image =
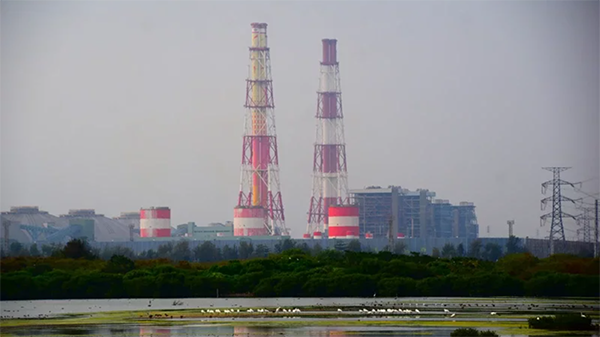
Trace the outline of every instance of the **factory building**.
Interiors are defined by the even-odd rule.
[[[474,203],[470,202],[460,202],[458,206],[453,206],[454,211],[453,232],[453,237],[465,237],[471,239],[476,239],[479,235],[479,227],[475,213],[475,208]]]
[[[35,242],[38,236],[44,236],[43,230],[49,226],[60,229],[68,226],[68,220],[60,218],[50,214],[46,211],[40,210],[38,206],[12,206],[9,211],[2,212],[1,216],[3,227],[0,233],[0,237],[4,241],[7,233],[9,240],[13,240],[21,242]]]
[[[93,236],[95,241],[129,241],[139,236],[135,233],[131,233],[130,228],[117,220],[107,217],[102,214],[97,214],[94,209],[72,209],[66,214],[60,215],[60,219],[61,219],[70,224],[80,223],[71,220],[80,219],[88,219],[94,221],[94,232]]]
[[[393,236],[411,238],[428,238],[432,237],[445,238],[455,237],[464,238],[478,238],[478,227],[474,203],[462,202],[458,205],[453,205],[447,200],[434,199],[437,193],[424,189],[413,191],[396,186],[391,186],[384,188],[377,186],[371,186],[364,189],[349,191],[359,208],[359,224],[361,237],[387,237],[390,230],[390,223]]]
[[[133,226],[133,228],[139,231],[140,225],[140,211],[137,211],[133,212],[121,212],[121,214],[117,217],[112,218],[116,220],[124,225],[128,226]]]
[[[447,200],[439,199],[435,199],[431,205],[432,209],[432,220],[433,236],[437,238],[446,238],[455,237],[459,235],[453,235],[454,221],[454,213],[455,209],[453,205]]]
[[[219,237],[230,237],[234,236],[233,226],[233,222],[227,221],[225,224],[221,223],[211,223],[205,226],[198,226],[193,222],[189,222],[185,224],[178,225],[174,236],[178,236],[190,238],[197,240],[211,240]]]

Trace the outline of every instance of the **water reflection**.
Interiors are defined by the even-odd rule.
[[[112,325],[56,327],[39,327],[35,328],[25,327],[4,330],[2,331],[17,336],[95,336],[134,336],[157,337],[200,336],[299,336],[322,337],[361,336],[388,336],[421,337],[425,335],[449,337],[454,328],[428,327],[409,327],[345,326],[341,327],[329,326],[281,327],[263,327],[229,326],[205,324],[207,325],[165,326]],[[598,337],[598,334],[577,334],[581,337]],[[503,337],[529,337],[525,335],[514,335],[499,335]],[[550,334],[546,336],[556,336]]]
[[[140,327],[139,330],[139,336],[156,336],[167,337],[171,337],[171,329],[162,327],[158,328],[152,327]]]

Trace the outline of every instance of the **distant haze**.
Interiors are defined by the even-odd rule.
[[[516,236],[546,235],[549,226],[539,228],[541,182],[553,178],[541,166],[573,166],[562,178],[573,182],[584,181],[583,190],[597,197],[600,171],[599,126],[599,1],[532,1],[316,2],[68,1],[1,1],[1,210],[18,205],[37,205],[53,214],[63,214],[72,208],[93,208],[109,217],[148,206],[171,206],[174,225],[189,221],[201,224],[231,220],[239,188],[244,104],[251,22],[267,22],[271,50],[283,200],[288,225],[296,238],[305,231],[310,192],[321,38],[337,38],[341,74],[350,188],[396,185],[411,189],[428,188],[450,202],[474,201],[482,235],[507,236],[506,220],[514,218]],[[567,238],[575,237],[575,222],[567,221]],[[564,209],[574,215],[580,212],[569,204]],[[569,197],[586,196],[566,191]]]

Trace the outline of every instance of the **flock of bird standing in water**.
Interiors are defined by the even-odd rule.
[[[334,310],[332,314],[361,314],[381,316],[393,316],[397,317],[402,314],[414,315],[411,317],[418,318],[420,314],[431,315],[443,314],[444,318],[455,318],[459,311],[446,308],[447,306],[460,308],[464,314],[479,312],[483,308],[497,308],[495,303],[486,304],[470,303],[449,304],[439,303],[421,304],[415,303],[394,303],[390,308],[390,302],[376,302],[372,304],[363,306],[356,311],[356,306],[343,306]],[[300,318],[299,315],[287,316],[291,314],[302,314],[302,309],[295,307],[291,308],[279,306],[274,309],[260,308],[232,308],[228,309],[216,308],[212,304],[207,308],[199,308],[200,317],[211,318],[217,318],[254,317],[258,314],[274,314],[278,317],[285,318]],[[537,304],[513,304],[499,303],[498,309],[501,309],[503,313],[507,311],[519,311],[532,310],[541,306]],[[168,313],[152,313],[148,312],[144,315],[139,315],[139,318],[165,318],[169,319],[178,318],[197,318],[198,310],[185,316],[180,314],[174,316]],[[1,315],[0,318],[10,318],[39,319],[50,318],[54,315],[64,313],[64,306],[59,313],[49,311],[47,315],[41,312],[38,316],[26,314],[20,317],[14,317],[19,315]],[[558,310],[588,309],[593,309],[593,306],[568,304],[556,305],[544,305],[543,310],[554,309]],[[324,314],[331,314],[334,305],[323,306],[319,304],[313,306],[316,310],[307,312],[313,314],[318,312]],[[176,299],[171,305],[180,306],[185,303]],[[102,312],[102,306],[95,306],[87,308],[92,312],[95,308]],[[499,316],[498,311],[490,311],[488,315]],[[147,306],[152,308],[152,299],[150,299]],[[11,311],[18,314],[19,308]],[[587,317],[582,312],[581,317]],[[4,312],[11,312],[5,308]],[[499,307],[507,307],[505,310]],[[189,307],[185,309],[195,309]],[[406,307],[415,307],[413,309]]]

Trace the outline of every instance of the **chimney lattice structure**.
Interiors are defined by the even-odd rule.
[[[323,54],[320,66],[320,80],[316,116],[317,124],[316,141],[314,146],[312,194],[310,201],[308,216],[307,234],[315,233],[315,237],[328,228],[328,212],[329,206],[350,204],[348,193],[347,172],[343,117],[339,67],[336,48],[337,40],[333,39],[322,39]]]
[[[270,53],[267,41],[267,23],[252,23],[252,42],[249,48],[250,56],[249,76],[246,82],[246,98],[245,105],[246,111],[243,140],[240,190],[237,205],[234,211],[234,236],[289,235],[285,222],[284,210],[280,188],[277,141],[275,124],[273,90],[271,74]]]

